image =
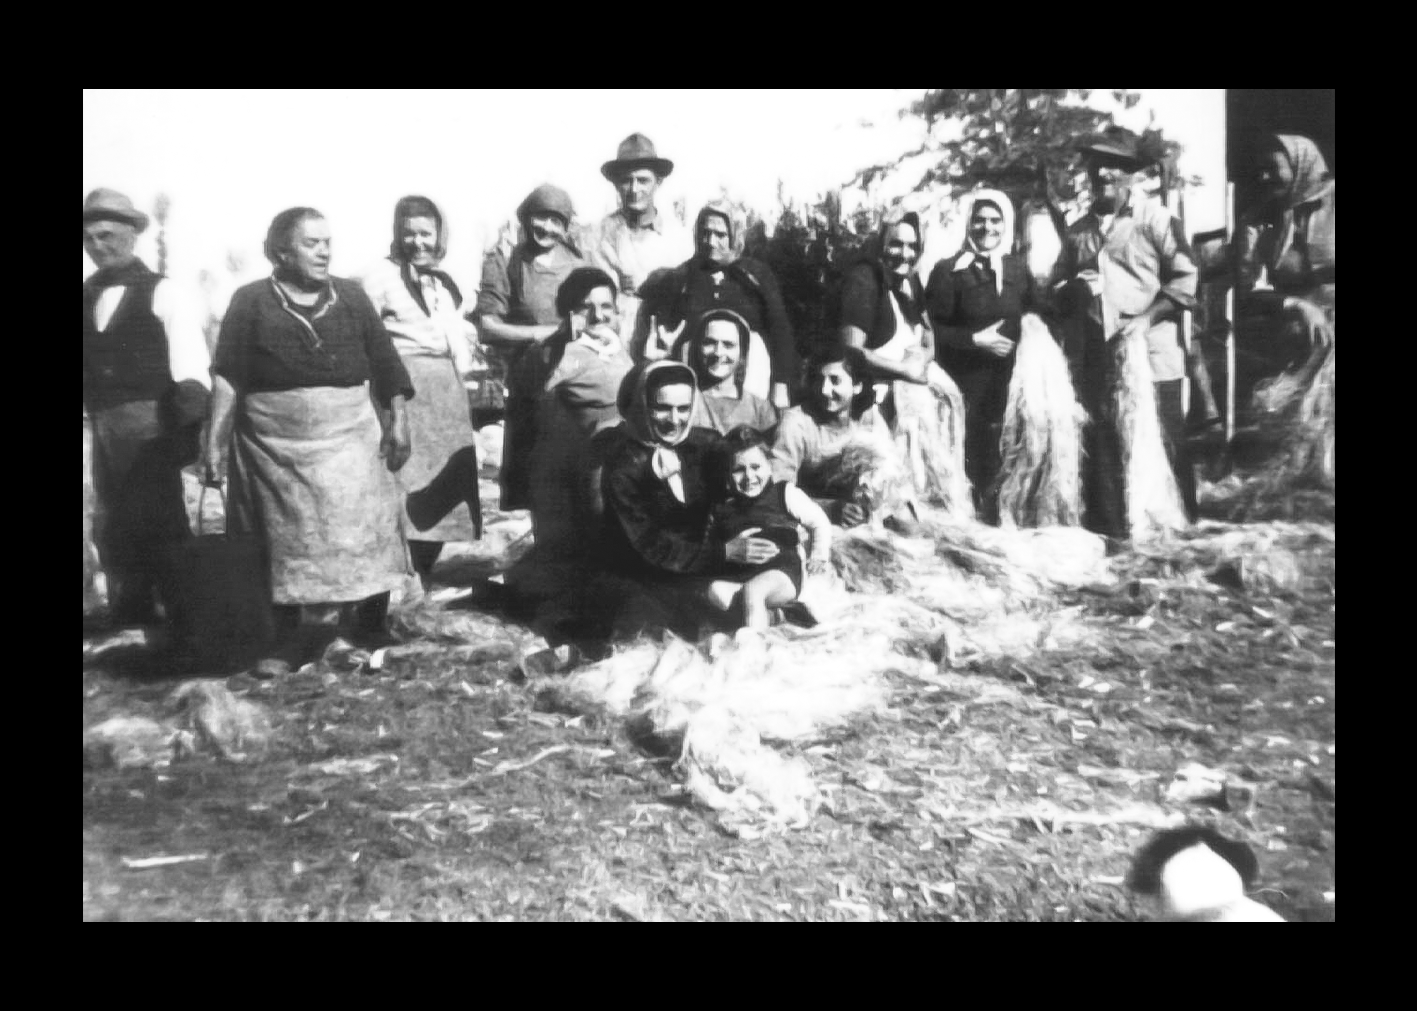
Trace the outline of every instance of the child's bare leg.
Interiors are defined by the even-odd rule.
[[[743,588],[743,584],[726,580],[714,580],[705,592],[705,597],[709,603],[719,611],[727,612],[731,609],[734,598]]]
[[[742,588],[746,628],[767,629],[769,625],[769,609],[786,605],[797,599],[797,592],[790,578],[783,572],[771,570],[752,577]]]

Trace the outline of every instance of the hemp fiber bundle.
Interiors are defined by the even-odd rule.
[[[973,519],[974,514],[972,489],[965,470],[965,406],[961,391],[945,371],[931,361],[927,369],[928,381],[924,384],[896,381],[893,386],[896,415],[895,441],[918,500],[940,508],[957,520]]]
[[[1087,416],[1075,397],[1066,358],[1043,321],[1035,314],[1025,314],[1021,322],[1021,334],[1009,388],[1000,443],[1001,457],[999,504],[1001,522],[1005,527],[1078,526],[1081,521],[1080,471],[1081,463],[1081,430]]]
[[[1131,536],[1136,540],[1167,531],[1184,529],[1188,522],[1177,484],[1168,459],[1162,437],[1145,332],[1141,331],[1129,338],[1115,340],[1117,379],[1114,395],[1114,413],[1122,450],[1127,518]]]
[[[1300,368],[1285,372],[1257,387],[1253,401],[1261,428],[1281,429],[1283,455],[1270,466],[1271,477],[1294,483],[1312,483],[1331,488],[1336,482],[1336,344],[1315,349]]]

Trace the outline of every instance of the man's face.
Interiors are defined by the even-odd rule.
[[[660,180],[654,172],[646,168],[621,173],[615,183],[622,210],[643,213],[654,207],[654,199]]]
[[[741,340],[738,328],[728,320],[714,319],[707,324],[700,339],[698,348],[704,370],[715,385],[734,376],[741,357]]]
[[[732,262],[732,255],[729,225],[720,215],[710,214],[704,217],[697,236],[697,246],[700,257],[718,264],[726,265]]]
[[[137,231],[132,225],[122,222],[99,220],[83,225],[83,240],[85,251],[98,269],[125,267],[134,260]]]
[[[918,234],[913,226],[907,223],[898,223],[889,229],[885,238],[884,255],[884,264],[888,273],[903,277],[909,274],[918,256]]]
[[[285,266],[306,282],[313,284],[322,284],[329,281],[329,265],[331,254],[331,234],[328,221],[318,218],[307,218],[299,223],[293,231],[290,247],[284,255]]]
[[[821,411],[834,418],[839,418],[849,414],[853,400],[863,391],[863,384],[852,377],[844,364],[840,362],[833,362],[822,366],[815,376],[810,391]]]
[[[417,267],[431,267],[436,265],[436,250],[438,239],[437,225],[433,218],[426,216],[417,216],[404,219],[400,233],[400,242],[405,260]]]
[[[601,286],[591,290],[579,304],[572,308],[570,315],[570,323],[573,336],[578,336],[587,331],[600,327],[607,327],[613,331],[618,327],[619,316],[614,295],[608,286]]]
[[[652,433],[661,441],[671,445],[676,443],[686,434],[689,424],[693,401],[693,388],[687,384],[670,384],[657,389],[652,396],[650,406]]]
[[[539,249],[546,250],[551,248],[564,238],[566,233],[566,223],[556,214],[538,214],[530,216],[528,223],[532,241]]]

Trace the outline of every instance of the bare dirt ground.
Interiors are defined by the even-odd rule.
[[[338,655],[271,682],[233,678],[232,689],[271,710],[276,735],[264,760],[239,763],[199,754],[160,768],[84,768],[83,781],[83,915],[86,920],[1131,920],[1151,917],[1121,886],[1132,852],[1166,819],[1204,820],[1257,849],[1262,869],[1258,898],[1294,921],[1335,919],[1335,562],[1332,524],[1281,529],[1291,571],[1227,566],[1195,553],[1129,554],[1112,560],[1112,581],[1052,597],[1041,616],[1064,614],[1091,634],[1067,645],[941,663],[933,676],[893,676],[890,707],[792,750],[807,761],[826,798],[804,829],[749,832],[725,826],[685,795],[670,756],[651,754],[604,714],[558,712],[519,678],[518,661],[531,633],[478,610],[472,597],[446,592],[375,671],[358,656]],[[85,637],[84,728],[114,714],[165,716],[172,686],[146,645]],[[1190,762],[1217,771],[1226,789],[1205,803],[1185,800],[1174,784]],[[487,572],[486,552],[468,548],[439,568],[443,583],[466,585]],[[145,867],[155,856],[191,859]]]

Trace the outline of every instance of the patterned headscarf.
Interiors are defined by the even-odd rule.
[[[1305,204],[1322,199],[1332,191],[1333,185],[1325,159],[1315,142],[1305,136],[1277,134],[1271,137],[1269,147],[1280,150],[1289,161],[1293,178],[1288,192],[1283,199],[1284,208],[1277,239],[1269,260],[1269,266],[1275,269],[1294,244],[1296,227],[1296,209]]]
[[[720,199],[708,202],[696,217],[693,233],[697,251],[697,245],[699,232],[706,217],[712,215],[722,218],[727,224],[729,232],[730,250],[735,261],[743,256],[747,226],[746,213],[740,206],[728,200]]]

